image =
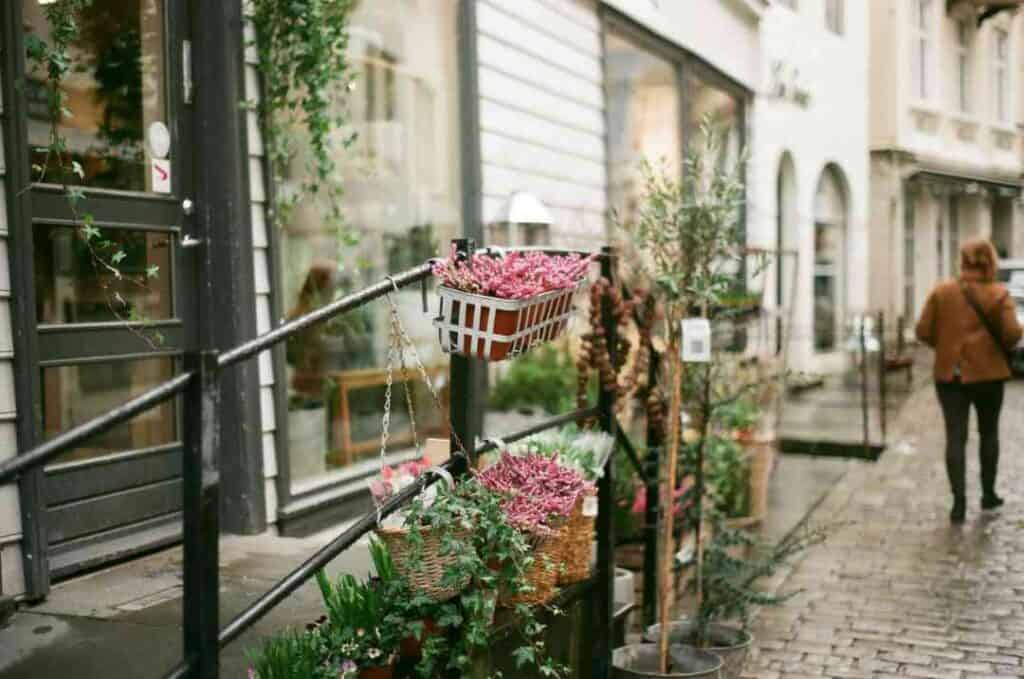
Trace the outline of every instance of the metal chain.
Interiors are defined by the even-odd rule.
[[[445,412],[444,407],[414,344],[399,320],[397,327],[401,340],[408,348],[412,356],[414,364],[430,394],[435,407],[440,414]],[[447,424],[453,441],[458,449],[455,453],[468,460],[469,456],[463,443],[451,424],[449,415]],[[385,296],[392,309],[393,314],[397,314],[397,308],[390,294]],[[398,288],[394,281],[389,278],[397,293]]]
[[[405,357],[405,352],[403,344],[398,338],[398,354],[402,379],[410,425],[414,446],[418,456],[422,456],[421,446],[417,431],[414,403],[412,395],[412,388]],[[395,304],[391,304],[391,321],[393,337],[400,338],[401,330],[401,324]]]
[[[401,339],[393,326],[390,333],[386,367],[386,386],[384,411],[382,423],[380,458],[381,471],[384,468],[389,432],[392,403],[392,394],[394,363],[395,353],[400,345]]]

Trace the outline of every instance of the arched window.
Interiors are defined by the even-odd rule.
[[[847,203],[842,175],[837,167],[830,165],[824,170],[817,187],[814,206],[815,228],[814,293],[814,348],[820,351],[830,351],[836,349],[839,329],[842,321],[842,307],[844,299],[845,279]]]

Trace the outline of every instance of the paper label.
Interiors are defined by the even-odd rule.
[[[152,189],[153,193],[168,194],[172,193],[171,172],[171,162],[168,160],[155,158],[151,160],[151,173]]]
[[[592,496],[585,496],[584,499],[582,511],[584,517],[590,518],[598,516],[598,497],[590,495]]]
[[[148,142],[150,151],[153,157],[160,159],[167,159],[170,150],[171,142],[170,132],[167,127],[163,122],[158,121],[151,124],[148,129]]]
[[[693,318],[681,321],[682,347],[682,361],[690,363],[708,363],[711,359],[711,327],[708,319],[700,318]]]

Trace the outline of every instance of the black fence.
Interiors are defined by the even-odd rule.
[[[305,328],[353,310],[403,287],[424,282],[432,275],[429,261],[340,299],[232,349],[220,353],[203,347],[186,352],[184,372],[108,413],[70,429],[56,437],[0,465],[0,485],[13,480],[89,439],[179,394],[183,394],[183,504],[184,598],[183,607],[184,659],[166,678],[216,679],[219,675],[219,652],[268,613],[338,555],[376,527],[379,520],[400,509],[440,477],[430,472],[388,500],[379,510],[367,514],[291,572],[221,629],[219,625],[219,516],[220,484],[217,453],[219,445],[219,376],[225,370],[268,349]],[[614,630],[614,582],[613,465],[607,464],[598,488],[597,565],[588,593],[596,604],[592,677],[608,678]],[[478,455],[496,447],[491,441],[477,446],[466,425],[480,400],[473,395],[470,359],[452,355],[450,367],[450,410],[452,414],[452,458],[441,467],[455,476],[466,474]],[[634,446],[616,424],[613,395],[602,388],[596,405],[553,417],[523,431],[501,435],[501,441],[510,442],[572,422],[596,419],[603,430],[616,437],[617,447],[628,456],[646,485],[649,498],[657,497],[657,441],[648,440],[647,465],[642,465]],[[653,621],[655,548],[657,513],[656,502],[647,502],[644,618]],[[617,350],[617,330],[609,299],[603,299],[601,319],[611,352]],[[607,248],[595,255],[604,278],[615,281],[615,255]],[[463,254],[473,251],[472,240],[459,240],[454,243]],[[542,249],[546,252],[564,254],[576,251]]]

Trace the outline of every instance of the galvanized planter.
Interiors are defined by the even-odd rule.
[[[710,679],[723,679],[721,658],[711,653],[681,646],[670,648],[670,668],[668,673],[660,672],[659,651],[657,645],[647,644],[634,644],[615,649],[612,655],[612,679],[637,679],[652,678],[675,679],[679,678]]]
[[[710,646],[702,649],[719,657],[723,660],[722,679],[740,679],[753,639],[752,635],[741,629],[721,623],[711,623],[709,628]],[[669,624],[669,640],[673,647],[682,646],[694,648],[695,624],[689,620],[679,620]],[[644,634],[644,640],[655,647],[660,637],[660,625],[656,624],[647,628]]]

